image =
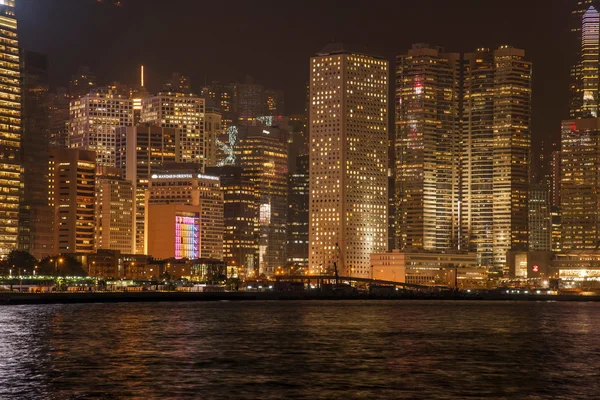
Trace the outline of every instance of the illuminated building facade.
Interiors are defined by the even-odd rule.
[[[477,267],[476,257],[475,253],[447,252],[431,252],[420,250],[395,250],[384,253],[375,253],[371,255],[372,279],[394,282],[402,282],[410,284],[457,287],[462,289],[484,287],[488,277],[487,268]]]
[[[562,232],[561,211],[559,207],[552,206],[551,211],[551,225],[552,229],[551,238],[551,250],[554,252],[558,252],[562,251]]]
[[[597,173],[600,150],[600,118],[586,118],[580,119],[563,121],[562,125],[561,148],[561,180],[560,203],[562,230],[562,251],[586,249],[596,249],[600,243],[600,215],[597,210],[600,199],[600,184]]]
[[[530,186],[529,199],[529,251],[550,251],[552,247],[552,226],[551,211],[550,190],[546,184],[535,184]]]
[[[147,241],[147,254],[158,259],[173,258],[180,259],[184,258],[191,259],[196,259],[200,258],[201,250],[201,206],[197,205],[172,203],[170,204],[150,204],[147,209],[148,222]]]
[[[205,105],[204,99],[188,94],[166,92],[143,99],[142,104],[141,122],[163,127],[176,129],[176,159],[178,163],[190,163],[194,164],[203,170],[205,165],[205,135],[204,131]]]
[[[598,117],[599,100],[598,93],[600,81],[600,15],[594,7],[590,7],[584,14],[582,20],[582,43],[580,73],[580,78],[583,98],[580,112],[578,114],[582,117]]]
[[[133,182],[123,179],[117,174],[110,174],[104,173],[100,176],[97,176],[96,182],[95,243],[96,249],[118,250],[127,254],[135,254],[136,235],[135,234],[135,192]]]
[[[466,54],[463,90],[462,186],[461,215],[461,234],[469,251],[476,252],[480,265],[495,267],[497,273],[505,268],[507,250],[526,250],[528,246],[528,206],[531,118],[531,63],[525,60],[525,51],[507,46],[503,46],[496,50],[480,49],[474,53]]]
[[[182,75],[178,73],[173,73],[170,79],[165,82],[162,89],[163,92],[177,93],[186,94],[192,94],[191,87],[191,81],[190,77]]]
[[[330,44],[310,60],[310,97],[309,130],[310,144],[309,267],[312,272],[331,271],[335,263],[343,276],[370,277],[370,253],[387,251],[388,233],[388,112],[389,64],[384,59],[346,50],[339,44]]]
[[[144,68],[143,64],[140,68],[140,85],[135,87],[131,88],[128,95],[132,100],[133,104],[134,118],[134,125],[139,125],[141,118],[142,104],[142,100],[150,96],[148,91],[145,86],[145,79]]]
[[[68,89],[70,99],[78,99],[87,95],[97,86],[96,77],[89,67],[80,67],[76,74],[72,75]]]
[[[413,248],[428,250],[445,250],[458,247],[458,233],[460,153],[460,122],[461,56],[457,53],[444,53],[441,48],[417,43],[407,54],[396,57],[396,139],[395,143],[396,181],[396,210],[397,216],[396,249]]]
[[[201,174],[187,170],[173,170],[156,173],[151,175],[146,193],[146,221],[145,225],[146,237],[146,254],[156,255],[152,253],[149,244],[151,240],[148,236],[152,230],[151,214],[147,208],[151,205],[169,204],[188,205],[199,208],[200,228],[200,257],[223,260],[223,217],[224,213],[223,194],[221,190],[219,177]]]
[[[48,112],[49,116],[49,143],[51,147],[66,148],[69,142],[68,135],[68,125],[70,113],[70,99],[66,88],[62,87],[57,87],[49,96]]]
[[[22,160],[23,164],[23,182],[24,186],[19,217],[19,249],[30,253],[38,259],[51,255],[53,250],[53,211],[48,202],[49,181],[48,172],[49,128],[48,79],[47,56],[22,50],[21,55],[23,82],[22,100],[23,104]]]
[[[265,103],[264,107],[264,111],[265,115],[278,116],[285,115],[285,109],[284,94],[281,90],[268,89],[264,89],[264,101]]]
[[[207,105],[209,104],[215,107],[220,111],[222,118],[222,123],[224,127],[228,127],[234,124],[237,120],[235,109],[234,101],[236,94],[236,89],[234,85],[225,85],[217,81],[214,81],[208,86],[202,88],[203,97],[207,100]]]
[[[259,198],[256,184],[243,171],[241,167],[231,166],[207,168],[206,173],[215,176],[219,175],[224,198],[223,258],[227,265],[228,276],[249,277],[258,276],[259,256]]]
[[[95,152],[77,149],[62,149],[54,148],[50,150],[49,177],[50,186],[49,197],[50,203],[54,210],[54,252],[65,253],[92,253],[95,248],[95,194],[96,162],[97,158]]]
[[[0,41],[2,45],[0,52],[3,68],[2,72],[3,78],[0,84],[0,97],[2,101],[0,105],[0,150],[2,157],[0,164],[0,189],[1,193],[0,198],[0,257],[6,256],[10,251],[17,248],[19,217],[19,198],[21,194],[22,180],[21,151],[20,152],[22,123],[21,116],[21,101],[19,44],[17,34],[17,22],[14,10],[15,4],[14,0],[6,0],[0,3]]]
[[[69,144],[71,148],[95,151],[97,158],[97,166],[103,166],[114,167],[116,162],[116,142],[117,136],[116,131],[120,126],[133,126],[133,103],[131,99],[120,96],[115,90],[104,88],[93,89],[89,94],[71,101],[70,107],[69,138]]]
[[[598,12],[600,5],[600,0],[575,0],[572,12],[572,21],[571,25],[573,53],[571,73],[570,96],[570,118],[596,117],[598,109],[598,90],[599,80],[598,75],[600,67],[599,50],[600,37]]]
[[[235,84],[235,102],[238,121],[243,122],[251,121],[252,119],[263,115],[267,115],[265,112],[265,90],[262,85],[254,83],[252,78],[248,76],[246,79],[245,83],[241,83]]]
[[[145,195],[151,175],[162,169],[165,164],[176,162],[176,130],[172,128],[163,128],[146,124],[129,127],[122,127],[117,130],[117,166],[121,172],[121,176],[133,183],[135,193],[135,254],[144,254],[145,210]]]
[[[308,138],[307,115],[303,114],[290,115],[288,123],[289,135],[289,150],[288,165],[289,173],[296,173],[295,169],[297,164],[297,157],[308,154],[309,153],[308,142]]]
[[[205,126],[204,129],[206,141],[205,144],[205,161],[207,167],[213,167],[217,165],[218,156],[217,145],[217,139],[219,135],[222,135],[223,129],[220,112],[216,108],[212,107],[206,109],[204,122]]]
[[[259,251],[259,273],[268,276],[274,275],[277,269],[285,267],[286,259],[286,247],[288,172],[287,160],[288,154],[288,131],[277,126],[262,125],[256,120],[242,135],[237,149],[240,166],[244,169],[245,176],[256,185],[259,198],[259,224],[260,228]]]
[[[296,157],[295,173],[290,173],[289,180],[288,208],[287,245],[287,265],[296,268],[302,268],[307,270],[308,266],[309,230],[309,158],[307,154]]]

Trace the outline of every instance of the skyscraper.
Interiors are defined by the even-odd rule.
[[[265,89],[264,94],[264,100],[265,104],[264,109],[266,115],[277,116],[281,115],[285,115],[285,110],[284,93],[279,90],[269,89]]]
[[[89,67],[84,66],[79,68],[76,74],[72,75],[71,79],[69,83],[69,95],[71,99],[77,99],[89,94],[92,89],[96,88],[96,77]]]
[[[106,171],[102,171],[96,180],[95,239],[95,249],[118,250],[125,254],[135,254],[136,237],[135,232],[135,192],[133,182],[120,177],[119,170],[115,168],[110,168]],[[105,166],[100,169],[107,169]]]
[[[191,163],[203,170],[205,165],[205,134],[204,130],[205,108],[205,100],[192,94],[187,94],[167,92],[163,92],[143,99],[142,104],[141,122],[161,127],[176,129],[176,162],[181,163]]]
[[[589,249],[597,249],[600,244],[600,214],[597,210],[600,199],[600,183],[597,172],[600,164],[600,118],[584,118],[580,119],[563,121],[562,125],[561,152],[561,180],[560,203],[562,230],[562,250]]]
[[[76,149],[66,149],[52,148],[50,152],[50,161],[49,165],[50,181],[49,201],[54,210],[54,251],[62,253],[92,253],[95,248],[95,200],[96,156],[95,152]]]
[[[49,138],[51,147],[65,148],[68,147],[69,140],[68,135],[69,134],[68,127],[70,108],[70,99],[66,88],[62,87],[57,87],[49,96]]]
[[[287,242],[287,264],[299,269],[308,267],[309,227],[309,155],[301,155],[296,157],[295,173],[290,173],[289,182],[288,205]]]
[[[239,83],[235,85],[236,91],[235,103],[238,120],[243,123],[246,123],[259,116],[266,115],[265,110],[264,86],[254,83],[253,78],[247,75],[245,83]]]
[[[583,15],[582,20],[582,38],[581,59],[580,72],[582,103],[580,111],[574,115],[580,117],[598,117],[599,101],[598,93],[600,81],[599,75],[600,71],[600,15],[594,7],[590,7]]]
[[[340,44],[330,44],[310,60],[310,104],[309,123],[310,169],[309,173],[310,187],[309,267],[311,271],[332,271],[334,262],[343,276],[370,277],[370,253],[387,251],[388,169],[388,62],[381,58],[351,51]]]
[[[19,214],[19,199],[22,187],[21,144],[21,100],[19,48],[17,33],[17,20],[15,14],[15,0],[5,0],[0,3],[0,39],[4,45],[0,48],[0,55],[3,60],[3,78],[0,84],[0,95],[3,101],[0,107],[0,151],[1,155],[0,164],[0,173],[3,178],[0,183],[0,252],[0,257],[4,256],[17,247]]]
[[[37,53],[22,51],[21,56],[23,80],[23,139],[21,148],[23,164],[23,182],[24,186],[19,218],[19,249],[29,252],[39,259],[52,254],[53,250],[53,210],[48,203],[49,182],[48,177],[49,125],[48,80],[47,57]]]
[[[593,97],[597,97],[597,90],[594,86],[593,81],[598,85],[598,13],[600,1],[596,0],[574,0],[571,19],[571,33],[573,51],[570,58],[571,62],[571,81],[569,89],[570,95],[570,118],[579,118],[589,116],[591,111],[595,111],[597,107],[593,105]],[[587,86],[586,103],[584,108],[584,86]]]
[[[133,103],[131,99],[118,95],[114,89],[98,88],[92,90],[89,94],[71,101],[70,109],[69,136],[70,147],[79,149],[95,151],[97,159],[97,166],[116,167],[116,131],[120,126],[133,126]]]
[[[153,237],[148,236],[151,230],[152,214],[148,207],[155,205],[185,205],[196,207],[199,213],[197,222],[198,230],[198,256],[204,258],[223,259],[223,194],[220,187],[220,182],[218,177],[200,174],[192,169],[174,169],[169,171],[165,169],[161,172],[153,174],[150,178],[148,188],[146,192],[146,254],[156,255],[151,253],[150,243],[156,243],[156,239],[160,241],[160,233],[152,232]],[[156,218],[161,218],[161,212],[157,210]],[[167,257],[178,257],[177,254],[171,254]]]
[[[223,258],[226,263],[229,276],[237,276],[243,278],[247,276],[258,276],[259,256],[259,199],[256,183],[252,181],[250,177],[243,173],[243,168],[234,166],[224,166],[222,167],[211,167],[206,170],[207,174],[220,177],[224,200]]]
[[[187,76],[181,75],[178,73],[173,73],[170,79],[165,82],[162,89],[163,92],[179,93],[184,94],[191,94],[191,79]]]
[[[135,231],[135,254],[144,254],[145,210],[145,195],[151,175],[162,169],[165,164],[176,162],[176,130],[172,128],[163,128],[146,124],[129,127],[122,127],[117,129],[117,166],[121,172],[121,176],[132,182],[135,189],[135,212],[136,216]]]
[[[254,121],[241,136],[238,148],[238,159],[246,177],[255,184],[259,200],[259,224],[260,228],[259,251],[259,272],[268,276],[274,275],[278,268],[284,268],[286,260],[287,197],[287,187],[288,168],[287,164],[288,148],[288,131],[277,126],[262,125],[258,121]]]
[[[221,113],[214,107],[206,108],[204,123],[205,141],[205,158],[206,166],[210,166],[213,167],[217,165],[217,139],[223,132]]]
[[[531,108],[531,63],[525,60],[525,51],[507,46],[503,46],[496,50],[480,49],[474,53],[465,55],[463,132],[462,171],[461,230],[469,250],[477,253],[479,265],[494,266],[498,272],[505,267],[507,250],[526,250],[528,246],[528,204]]]
[[[458,247],[458,232],[460,152],[460,122],[461,58],[459,53],[444,53],[441,48],[421,44],[417,44],[406,54],[397,57],[396,68],[396,176],[397,248],[402,249],[409,247],[428,250],[446,250]]]
[[[551,213],[550,190],[546,184],[534,184],[530,186],[529,201],[529,251],[551,251],[552,247],[552,226]]]

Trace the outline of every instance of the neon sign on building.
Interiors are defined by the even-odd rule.
[[[176,216],[175,239],[175,258],[179,259],[183,258],[194,259],[198,259],[200,252],[200,219],[198,213],[194,213],[184,212],[185,213],[180,213]]]

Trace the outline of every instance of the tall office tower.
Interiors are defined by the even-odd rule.
[[[597,172],[600,161],[600,118],[585,118],[581,119],[563,121],[561,141],[562,146],[561,155],[561,180],[560,205],[562,228],[562,250],[589,249],[597,249],[600,244],[600,214],[597,210],[600,199],[600,183]]]
[[[100,167],[96,181],[95,234],[95,249],[101,249],[118,250],[125,254],[135,254],[136,237],[135,232],[135,190],[132,181],[121,178],[119,169],[112,167]]]
[[[289,117],[288,125],[289,133],[289,145],[288,168],[290,174],[294,174],[296,171],[297,161],[297,157],[308,154],[308,139],[307,116],[303,114],[297,114]]]
[[[546,184],[532,184],[530,188],[529,197],[529,251],[551,251],[552,245],[552,224],[551,215],[550,190]]]
[[[310,196],[309,267],[311,271],[331,270],[335,262],[342,276],[370,277],[370,254],[387,251],[388,167],[388,107],[389,69],[388,62],[384,59],[347,50],[341,44],[330,44],[310,60],[310,112],[309,116],[310,148]]]
[[[205,170],[208,175],[219,176],[224,198],[223,258],[228,270],[228,276],[236,276],[241,278],[258,276],[259,256],[259,199],[256,184],[247,176],[243,172],[242,167],[230,166],[210,167]]]
[[[59,87],[49,94],[48,106],[49,130],[49,141],[50,147],[64,148],[69,147],[68,132],[68,125],[70,114],[70,99],[66,88],[62,87]]]
[[[525,51],[507,46],[503,46],[496,50],[480,49],[476,52],[465,55],[465,66],[463,96],[463,145],[461,218],[463,222],[461,230],[470,251],[476,251],[479,265],[493,266],[498,272],[505,267],[507,250],[526,250],[528,246],[528,203],[531,111],[531,63],[525,60]]]
[[[218,158],[217,139],[223,132],[223,128],[221,120],[221,114],[216,107],[206,108],[204,123],[205,141],[205,162],[207,167],[212,167],[217,165]]]
[[[170,204],[196,206],[200,212],[198,221],[199,231],[199,254],[201,258],[223,259],[223,195],[218,177],[200,174],[191,169],[174,169],[170,171],[166,170],[153,174],[150,178],[146,195],[146,254],[156,255],[152,253],[151,243],[157,242],[148,236],[150,231],[153,235],[157,232],[151,232],[151,213],[148,207],[155,205],[165,205]],[[157,218],[162,218],[159,211],[153,215]],[[171,253],[170,257],[177,256]],[[164,238],[168,242],[170,238]]]
[[[205,165],[205,134],[204,130],[205,108],[204,99],[191,94],[187,95],[179,93],[164,92],[157,95],[145,98],[142,102],[141,122],[163,127],[176,129],[176,162],[181,163],[191,163],[203,170]]]
[[[180,75],[179,73],[173,73],[170,79],[165,82],[162,89],[163,92],[179,93],[184,94],[192,94],[191,85],[191,79],[187,76]]]
[[[288,266],[292,266],[296,269],[308,269],[309,229],[309,156],[307,154],[296,157],[296,163],[295,172],[290,174],[289,182],[288,203],[287,251],[287,262]]]
[[[265,115],[264,88],[262,85],[253,83],[253,77],[247,76],[245,83],[239,83],[235,85],[235,109],[238,121],[244,123],[248,123],[257,117]]]
[[[288,147],[288,133],[285,129],[273,126],[261,125],[255,120],[253,125],[248,127],[241,138],[237,149],[239,164],[244,170],[244,174],[256,185],[259,198],[259,221],[260,229],[259,252],[259,273],[268,276],[274,275],[278,268],[284,268],[286,260],[287,195],[287,185],[288,169],[287,165]]]
[[[456,53],[444,53],[441,48],[417,43],[407,54],[398,56],[396,64],[396,172],[396,192],[397,232],[396,247],[400,249],[411,248],[440,251],[458,247],[459,162],[460,158],[460,100],[461,56]]]
[[[282,90],[264,89],[264,103],[265,101],[264,110],[266,115],[276,116],[285,115],[285,109],[284,94]]]
[[[62,253],[92,253],[95,248],[95,196],[96,158],[95,152],[77,149],[67,149],[51,148],[50,153],[49,173],[50,188],[49,195],[50,203],[54,210],[54,251]]]
[[[105,166],[112,167],[116,166],[116,131],[120,126],[133,126],[133,103],[131,99],[120,96],[112,89],[100,88],[92,90],[89,94],[70,102],[69,143],[71,148],[96,151],[97,166]]]
[[[551,169],[551,203],[553,207],[560,207],[560,190],[561,168],[561,162],[560,160],[561,154],[559,150],[556,150],[552,152],[550,165]]]
[[[122,83],[118,81],[111,81],[108,86],[107,84],[107,89],[111,90],[117,95],[121,97],[128,98],[130,97],[131,92],[132,88],[128,85]]]
[[[210,85],[202,88],[203,97],[207,99],[207,103],[217,108],[221,112],[222,118],[222,123],[225,128],[237,121],[234,102],[236,90],[235,85],[224,85],[217,81],[213,81]]]
[[[0,152],[2,156],[0,160],[0,173],[2,177],[0,184],[0,245],[0,257],[6,256],[10,251],[17,248],[19,220],[19,205],[22,186],[21,145],[21,100],[19,48],[17,33],[17,20],[14,12],[15,0],[0,1],[0,39],[3,45],[0,49],[0,56],[3,60],[2,79],[0,83],[0,96],[3,100],[0,106]]]
[[[396,248],[397,217],[396,201],[396,197],[392,195],[388,199],[388,249],[392,249]],[[388,178],[388,193],[392,194],[396,193],[395,184],[396,179],[394,173],[393,175],[392,170],[390,167]]]
[[[77,99],[87,95],[95,88],[97,84],[95,75],[89,67],[80,67],[76,74],[72,75],[68,88],[69,92],[69,97],[72,99]]]
[[[22,51],[21,55],[23,84],[22,98],[23,104],[22,160],[23,164],[23,181],[24,185],[19,218],[19,249],[29,252],[39,259],[51,254],[53,250],[53,211],[48,202],[48,193],[49,189],[48,172],[49,129],[48,80],[47,57],[37,53]]]
[[[582,43],[580,73],[580,79],[583,98],[579,117],[598,117],[599,100],[598,93],[599,88],[600,60],[599,50],[600,44],[600,15],[595,8],[591,7],[584,13],[582,20]]]
[[[559,207],[554,207],[554,205],[551,209],[551,225],[552,229],[551,238],[551,250],[554,252],[562,252],[562,232],[561,211]]]
[[[587,103],[588,110],[584,110],[584,75],[586,78],[588,85],[595,79],[597,80],[598,63],[593,60],[598,58],[598,27],[596,14],[600,7],[600,0],[574,0],[571,19],[572,44],[573,52],[570,58],[571,68],[571,81],[569,89],[570,93],[570,118],[580,118],[585,117],[590,108],[592,99],[588,96]],[[597,96],[597,88],[590,91]],[[595,71],[596,78],[593,77]]]
[[[176,162],[176,131],[172,128],[163,128],[145,124],[128,127],[117,128],[117,166],[121,172],[121,176],[133,183],[135,194],[135,254],[144,254],[145,210],[145,193],[148,188],[148,183],[151,175],[161,170],[165,164]]]
[[[144,68],[143,64],[140,68],[140,82],[139,86],[135,86],[130,89],[129,96],[133,101],[134,125],[139,125],[141,118],[142,104],[142,100],[150,96],[150,94],[145,86],[145,77]]]

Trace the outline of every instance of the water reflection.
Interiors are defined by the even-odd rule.
[[[525,398],[594,398],[600,389],[600,380],[595,366],[600,362],[600,352],[594,336],[600,327],[600,304],[573,303],[465,302],[261,302],[108,304],[0,307],[0,398],[36,399],[121,398],[294,398]]]

